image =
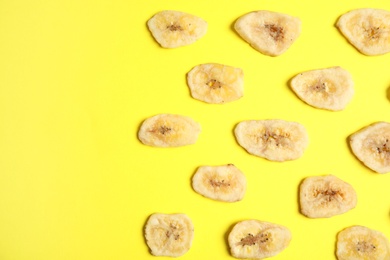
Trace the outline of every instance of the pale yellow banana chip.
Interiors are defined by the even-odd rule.
[[[353,97],[354,91],[353,86],[354,84],[350,73],[340,67],[333,67],[324,69],[314,70],[303,72],[295,76],[291,81],[291,87],[300,99],[313,107],[335,111],[343,110]]]
[[[175,48],[192,44],[201,38],[206,34],[207,30],[207,22],[200,18],[191,14],[186,13],[177,11],[170,10],[166,10],[158,13],[153,16],[148,22],[148,27],[156,41],[164,48]]]
[[[170,114],[160,114],[149,118],[145,120],[142,124],[138,133],[138,137],[141,142],[146,145],[160,147],[175,147],[188,145],[196,143],[199,133],[200,135],[201,129],[200,124],[196,122],[189,117],[180,115]]]
[[[284,226],[267,222],[256,220],[246,220],[236,224],[228,235],[228,242],[232,256],[239,258],[264,259],[265,258],[275,256],[277,255],[287,248],[292,238],[291,232]]]
[[[309,142],[308,135],[304,126],[296,122],[292,122],[275,119],[273,120],[259,120],[243,121],[236,125],[234,132],[237,140],[240,145],[247,150],[250,154],[265,158],[272,161],[281,161],[294,160],[300,158],[303,154]]]
[[[198,100],[208,103],[219,104],[234,101],[242,97],[244,90],[244,83],[243,79],[244,75],[242,69],[220,64],[212,63],[208,64],[202,64],[195,67],[187,74],[187,82],[191,92],[192,97]]]
[[[361,161],[369,168],[376,172],[381,173],[386,173],[390,172],[390,123],[386,122],[377,122],[362,129],[351,135],[349,139],[350,144],[352,151],[357,158]]]
[[[263,10],[255,11],[244,15],[237,19],[234,26],[235,29],[240,36],[256,50],[264,54],[271,56],[277,56],[283,54],[296,40],[299,36],[301,31],[301,22],[299,18],[285,14]]]
[[[157,213],[150,216],[145,226],[145,234],[146,242],[152,254],[156,256],[161,256],[178,257],[184,255],[191,247],[194,234],[194,227],[190,218],[184,214],[165,214]]]
[[[390,245],[388,240],[385,235],[378,231],[362,226],[353,226],[340,231],[337,237],[336,254],[338,260],[390,260]]]
[[[346,212],[356,207],[357,201],[357,194],[351,185],[332,175],[325,176],[315,176],[306,178],[301,184],[299,193],[300,207],[301,213],[310,218],[326,218],[345,213]]]
[[[246,189],[246,179],[244,174],[236,167],[232,164],[226,164],[228,165],[216,166],[202,166],[198,168],[192,179],[192,186],[195,191],[200,194],[210,199],[228,202],[234,202],[242,200],[244,197]]]
[[[371,56],[384,54],[390,52],[390,12],[386,10],[367,8],[356,9],[342,15],[337,22],[337,26],[346,39],[359,51],[364,54]]]

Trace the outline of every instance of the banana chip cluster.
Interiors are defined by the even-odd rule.
[[[238,144],[250,154],[272,161],[280,162],[300,159],[309,143],[308,135],[304,126],[296,122],[290,122],[278,119],[242,121],[238,123],[233,131]],[[262,54],[277,57],[287,51],[300,35],[301,29],[301,19],[285,14],[268,11],[255,11],[239,17],[233,26],[241,38]],[[354,84],[350,72],[338,66],[301,72],[290,80],[290,88],[303,102],[315,108],[333,111],[340,111],[346,108],[354,94]],[[355,208],[357,204],[357,194],[352,185],[332,175],[307,177],[299,186],[299,201],[300,213],[309,218],[328,218],[345,213]],[[290,230],[281,225],[253,219],[238,222],[229,233],[228,242],[232,256],[239,258],[263,259],[277,255],[287,248],[292,238]],[[340,16],[336,24],[343,36],[361,53],[367,55],[380,55],[390,52],[390,12],[383,10],[366,8],[353,10]],[[238,100],[244,96],[244,73],[242,69],[216,63],[195,65],[187,74],[187,83],[193,98],[211,104],[221,104]],[[194,235],[194,227],[190,218],[184,214],[167,214],[157,213],[150,216],[145,226],[145,235],[146,241],[153,255],[177,257],[183,255],[190,249]],[[159,114],[146,119],[142,124],[137,136],[143,144],[158,147],[174,147],[195,144],[201,131],[201,125],[188,116],[169,114]],[[233,163],[219,166],[199,166],[192,179],[192,189],[205,198],[231,203],[242,200],[245,195],[247,182],[244,174]],[[155,40],[164,48],[175,48],[195,43],[207,33],[207,22],[193,15],[176,11],[163,11],[154,15],[147,24]],[[349,137],[349,143],[353,154],[369,168],[378,173],[390,173],[390,122],[377,122],[354,133]],[[388,240],[382,233],[363,226],[350,226],[337,234],[336,253],[338,259],[390,259],[390,245]]]

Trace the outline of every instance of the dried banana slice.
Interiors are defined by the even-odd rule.
[[[242,200],[245,194],[246,188],[246,179],[244,174],[236,167],[232,164],[226,164],[228,165],[216,166],[202,166],[198,168],[192,179],[192,186],[195,191],[200,194],[208,198],[221,201],[230,202],[234,202]]]
[[[291,87],[300,99],[313,107],[335,111],[343,110],[353,97],[354,91],[353,86],[354,84],[350,73],[340,67],[333,67],[331,68],[314,70],[301,73],[295,76],[291,81]]]
[[[300,19],[289,15],[270,11],[260,10],[262,11],[255,11],[244,15],[237,19],[234,26],[235,29],[240,36],[255,49],[264,54],[271,56],[277,56],[283,54],[295,41],[299,37],[301,30],[301,23]]]
[[[279,161],[294,160],[300,158],[303,154],[309,142],[308,135],[305,128],[300,124],[296,122],[292,122],[275,119],[273,120],[263,120],[241,121],[236,127],[234,131],[238,143],[251,154],[273,161]]]
[[[379,260],[390,260],[390,245],[388,239],[381,232],[374,230],[368,228],[363,226],[353,226],[343,230],[339,232],[338,237],[337,235],[336,253],[338,260]]]
[[[232,256],[239,258],[264,259],[265,258],[274,256],[282,252],[286,248],[288,247],[292,237],[291,233],[288,228],[280,225],[262,221],[254,220],[246,220],[236,224],[233,228],[228,237],[228,241]]]
[[[178,257],[184,255],[191,247],[194,234],[194,228],[191,220],[186,214],[165,214],[157,213],[150,216],[145,226],[145,234],[146,242],[151,251],[152,254],[156,256],[161,256]]]
[[[193,144],[197,141],[198,136],[201,130],[200,124],[196,122],[192,119],[188,117],[180,115],[170,114],[160,114],[149,118],[145,120],[142,124],[138,133],[139,140],[146,145],[160,147],[175,147],[188,145]]]
[[[390,172],[390,123],[386,122],[378,122],[361,129],[363,130],[358,131],[350,136],[349,140],[352,151],[359,160],[363,162],[366,166],[376,172],[381,173],[386,173]]]
[[[195,67],[187,74],[187,83],[190,89],[192,97],[198,100],[214,104],[234,101],[242,97],[244,89],[243,86],[244,84],[243,79],[244,75],[242,69],[220,64],[212,63],[208,64],[202,64]]]
[[[194,15],[182,12],[170,10],[166,10],[158,13],[153,16],[147,23],[148,27],[156,41],[164,48],[175,48],[192,44],[201,38],[206,34],[208,25],[206,21]]]
[[[347,40],[359,51],[364,54],[369,56],[380,55],[390,52],[390,12],[386,10],[366,8],[361,9],[356,9],[342,15],[338,20],[336,25]]]
[[[344,213],[356,207],[357,201],[357,196],[355,191],[351,185],[332,175],[325,176],[320,176],[308,177],[301,183],[299,192],[301,213],[310,218],[325,218],[330,217]]]

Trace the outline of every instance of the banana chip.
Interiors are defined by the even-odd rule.
[[[198,168],[192,179],[192,186],[195,191],[200,194],[208,198],[221,201],[230,202],[234,202],[242,200],[245,194],[246,188],[246,179],[244,174],[236,167],[232,164],[226,164],[228,165],[216,166],[202,166]]]
[[[305,128],[300,124],[296,122],[292,122],[275,119],[273,120],[263,120],[241,121],[235,128],[234,133],[239,144],[251,154],[254,155],[265,158],[272,161],[280,161],[294,160],[300,158],[303,154],[309,142],[308,135]]]
[[[187,74],[187,82],[191,92],[192,97],[196,99],[207,103],[218,104],[225,103],[237,100],[243,96],[244,86],[243,78],[244,76],[242,69],[220,64],[211,63],[209,64],[202,64],[195,67]]]
[[[337,239],[337,248],[336,253],[338,260],[390,260],[390,245],[388,240],[381,232],[362,226],[353,226],[343,230],[338,234]]]
[[[326,176],[315,176],[306,178],[300,186],[300,190],[299,194],[301,213],[310,218],[325,218],[330,217],[344,213],[356,207],[357,201],[357,196],[355,191],[351,185],[332,175],[328,175]]]
[[[192,44],[201,38],[206,34],[207,30],[207,22],[202,19],[191,14],[186,13],[182,12],[169,10],[165,10],[158,13],[153,16],[147,23],[148,27],[156,41],[164,48],[175,48]]]
[[[353,86],[354,84],[350,73],[340,67],[333,67],[331,68],[314,70],[303,72],[295,76],[291,81],[291,88],[301,100],[314,107],[334,111],[338,111],[343,110],[353,97],[354,91]]]
[[[194,234],[194,228],[191,220],[186,214],[165,214],[157,213],[150,216],[145,226],[145,236],[147,244],[150,249],[152,254],[156,256],[161,256],[178,257],[184,255],[191,247]]]
[[[300,19],[289,15],[270,11],[260,10],[262,11],[255,11],[244,15],[237,19],[235,23],[234,28],[239,35],[256,50],[266,55],[273,56],[279,56],[289,49],[299,36],[301,31],[301,23]]]
[[[390,123],[386,122],[377,122],[362,129],[351,135],[349,139],[350,144],[352,151],[358,159],[364,163],[367,167],[374,171],[378,173],[386,173],[390,172]]]
[[[188,145],[193,144],[196,142],[201,130],[200,124],[194,121],[192,118],[180,115],[170,114],[160,114],[149,118],[145,120],[142,124],[138,133],[138,137],[141,142],[146,145],[158,147],[175,147]]]
[[[291,240],[292,236],[288,228],[277,224],[256,220],[246,220],[238,223],[234,226],[228,237],[228,242],[232,256],[239,258],[264,259],[265,258],[277,255],[287,248]]]
[[[367,8],[356,9],[342,15],[338,20],[336,25],[344,36],[357,50],[366,55],[372,56],[375,55],[381,55],[390,52],[390,12],[386,10]]]

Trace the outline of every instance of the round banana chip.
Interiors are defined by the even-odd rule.
[[[380,55],[390,52],[390,12],[386,10],[367,8],[360,9],[356,9],[342,15],[339,19],[336,25],[347,40],[359,51],[364,54],[369,56]]]
[[[156,41],[164,48],[175,48],[192,44],[205,35],[207,31],[207,23],[202,19],[191,14],[186,13],[177,11],[170,10],[166,10],[158,13],[153,16],[147,23],[148,27]]]
[[[305,128],[300,124],[296,122],[292,122],[276,119],[272,120],[261,120],[243,121],[236,125],[234,132],[237,140],[240,145],[248,151],[248,153],[274,161],[279,161],[294,160],[300,158],[303,154],[309,142],[308,135]]]
[[[147,244],[150,249],[152,254],[156,256],[161,256],[178,257],[184,255],[191,247],[194,234],[194,228],[191,220],[186,214],[165,214],[157,213],[150,216],[145,226],[145,236]]]
[[[289,15],[265,10],[261,10],[259,11],[255,11],[244,15],[237,19],[234,25],[234,28],[240,36],[256,50],[266,55],[273,56],[278,56],[284,53],[296,40],[300,34],[301,30],[301,23],[300,19]]]
[[[197,141],[198,135],[200,134],[201,128],[199,124],[192,119],[188,117],[180,115],[170,114],[160,114],[149,118],[145,120],[142,124],[138,133],[138,136],[141,142],[146,145],[158,147],[175,147],[188,145],[193,144]]]
[[[195,67],[187,74],[187,83],[190,89],[192,97],[198,100],[206,102],[206,103],[219,104],[235,101],[243,96],[244,86],[243,78],[244,76],[242,69],[220,64],[212,63],[208,64],[202,64]]]
[[[328,175],[326,176],[315,176],[306,178],[302,183],[301,182],[299,196],[301,213],[310,218],[325,218],[330,217],[344,213],[356,207],[357,201],[357,196],[355,191],[351,185],[332,175]]]
[[[256,220],[246,220],[236,224],[228,235],[228,242],[232,256],[239,258],[261,259],[274,256],[280,253],[289,246],[292,236],[288,228],[277,224]]]
[[[230,202],[234,202],[242,200],[245,194],[246,188],[246,179],[244,174],[236,167],[232,164],[226,164],[228,165],[216,166],[202,166],[198,168],[192,179],[192,186],[195,191],[200,194],[208,198],[221,201]]]
[[[301,100],[314,107],[334,111],[338,111],[343,110],[353,97],[354,91],[353,86],[354,84],[350,73],[340,67],[331,67],[333,68],[322,69],[303,72],[295,76],[291,81],[291,88]]]
[[[336,247],[337,247],[336,253],[338,260],[386,260],[390,259],[390,244],[388,240],[381,232],[374,230],[368,228],[363,226],[353,226],[343,230],[338,234]]]
[[[350,144],[352,151],[358,159],[364,163],[367,167],[378,173],[386,173],[390,172],[390,123],[386,122],[377,122],[362,129],[351,135],[349,139]]]

